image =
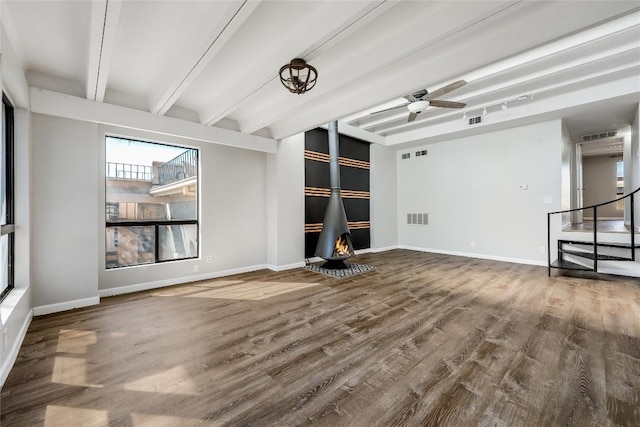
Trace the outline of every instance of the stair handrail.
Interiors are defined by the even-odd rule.
[[[615,203],[628,198],[630,199],[630,213],[631,247],[632,261],[635,261],[635,236],[636,232],[635,227],[635,215],[634,196],[636,193],[640,193],[640,187],[637,189],[619,198],[609,201],[585,207],[551,212],[547,212],[547,235],[548,275],[551,275],[551,220],[551,215],[575,212],[584,210],[593,209],[593,220],[594,224],[593,231],[594,261],[594,266],[593,271],[597,273],[597,208],[610,204]]]

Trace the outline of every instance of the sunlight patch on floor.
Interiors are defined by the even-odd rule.
[[[99,388],[104,387],[101,385],[88,382],[87,373],[87,362],[85,358],[79,357],[66,357],[56,356],[53,369],[51,381],[55,383],[88,387]]]
[[[243,282],[235,285],[189,295],[185,297],[205,298],[230,299],[239,300],[263,300],[272,297],[309,288],[319,285],[319,283],[272,282]]]
[[[68,407],[62,406],[48,405],[46,409],[44,427],[58,427],[62,426],[69,427],[104,427],[108,426],[108,414],[106,410],[99,410]]]
[[[198,425],[203,423],[203,421],[198,419],[172,416],[147,414],[133,413],[131,415],[133,427],[165,427],[188,426]],[[207,426],[217,426],[222,424],[208,422]]]
[[[197,283],[192,286],[196,287],[213,288],[218,288],[227,287],[227,286],[240,284],[245,282],[242,280],[215,280],[217,281],[209,282]]]
[[[57,346],[56,348],[56,352],[61,353],[86,354],[89,346],[97,344],[97,337],[96,332],[92,331],[77,330],[71,329],[67,330],[62,328],[59,333]]]
[[[124,389],[134,391],[159,393],[164,394],[189,395],[197,395],[196,386],[190,378],[188,371],[183,366],[176,366],[176,367],[142,378],[124,385]]]
[[[163,297],[182,296],[186,294],[197,292],[198,290],[194,289],[194,288],[190,286],[188,287],[178,287],[176,288],[170,287],[159,290],[152,293],[152,296],[156,297],[160,296]]]

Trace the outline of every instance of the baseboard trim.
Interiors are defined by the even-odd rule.
[[[542,266],[546,267],[547,263],[543,261],[531,260],[507,257],[489,255],[474,253],[469,253],[428,248],[400,245],[399,248],[402,249],[418,251],[423,252],[465,257],[482,259],[505,262],[528,265]]]
[[[285,265],[267,265],[267,269],[278,272],[292,269],[301,268],[305,266],[305,262],[296,262],[298,263],[294,263]]]
[[[100,296],[87,298],[69,301],[58,303],[39,306],[33,308],[33,316],[39,316],[54,313],[95,305],[98,305],[100,301]]]
[[[392,250],[398,249],[401,247],[397,245],[394,246],[390,246],[378,248],[372,248],[371,251],[373,253],[377,253],[384,252]]]
[[[18,334],[18,339],[15,340],[12,346],[10,351],[7,353],[1,368],[0,371],[0,389],[2,388],[17,358],[18,354],[27,332],[33,317],[33,310],[31,310],[28,315],[23,322]]]
[[[114,296],[124,294],[154,289],[187,283],[197,281],[213,279],[227,276],[255,271],[269,268],[266,264],[257,265],[220,271],[211,273],[207,273],[163,280],[136,284],[104,289],[99,290],[99,297],[105,297]]]

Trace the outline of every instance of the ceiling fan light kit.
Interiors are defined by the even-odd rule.
[[[281,67],[279,72],[280,80],[284,87],[293,93],[302,94],[312,89],[316,85],[318,73],[316,69],[312,66],[306,63],[306,61],[300,58],[293,58],[290,63]]]
[[[412,113],[418,114],[424,112],[430,104],[430,102],[426,100],[417,100],[419,101],[412,102],[407,105],[407,109]]]
[[[417,115],[425,111],[429,106],[443,108],[464,108],[466,103],[436,99],[466,84],[466,80],[460,80],[449,84],[434,91],[430,92],[425,89],[420,90],[404,97],[408,102],[401,105],[378,111],[369,114],[376,114],[406,107],[409,112],[407,121],[411,122],[416,119]]]

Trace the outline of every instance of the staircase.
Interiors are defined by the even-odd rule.
[[[635,198],[640,194],[640,187],[637,190],[618,199],[596,205],[583,208],[547,213],[548,237],[548,275],[551,276],[551,269],[586,271],[598,273],[607,273],[640,277],[640,263],[637,263],[636,250],[640,248],[640,235],[636,226]],[[578,211],[592,211],[594,225],[592,233],[572,233],[572,238],[557,237],[557,259],[551,262],[551,226],[553,215],[569,214]],[[598,208],[624,200],[625,205],[629,205],[630,220],[629,233],[606,233],[598,230]],[[619,263],[626,263],[628,268],[615,268],[623,265]],[[565,236],[569,233],[561,233]]]

